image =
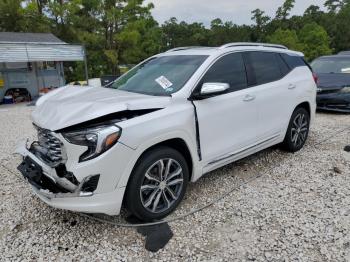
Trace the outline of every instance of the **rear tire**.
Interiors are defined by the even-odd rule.
[[[282,144],[282,148],[287,151],[290,152],[296,152],[302,149],[306,142],[308,137],[310,124],[310,116],[307,110],[303,108],[297,108],[293,113],[289,124],[285,138]]]
[[[186,161],[180,152],[168,147],[160,146],[144,153],[137,162],[133,171],[126,190],[126,209],[141,220],[147,222],[161,219],[173,212],[182,200],[186,191],[189,178],[189,171]]]

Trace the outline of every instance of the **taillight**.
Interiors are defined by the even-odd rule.
[[[318,77],[316,73],[313,73],[313,78],[316,84],[318,84]]]

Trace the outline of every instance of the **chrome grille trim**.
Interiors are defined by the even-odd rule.
[[[63,144],[57,136],[52,131],[38,127],[38,126],[34,125],[37,130],[38,140],[34,145],[33,147],[37,156],[50,165],[50,166],[55,167],[62,163],[64,163],[66,160],[65,152],[63,148]]]

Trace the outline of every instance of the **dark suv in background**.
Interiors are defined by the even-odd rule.
[[[318,77],[317,108],[323,110],[342,112],[350,112],[350,52],[342,52],[337,55],[329,56],[325,56],[318,58],[311,63],[312,68]]]

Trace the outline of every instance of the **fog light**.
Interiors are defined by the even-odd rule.
[[[84,182],[81,188],[81,191],[84,192],[94,192],[97,188],[100,176],[101,175],[93,175],[95,176],[91,176],[88,180]]]

